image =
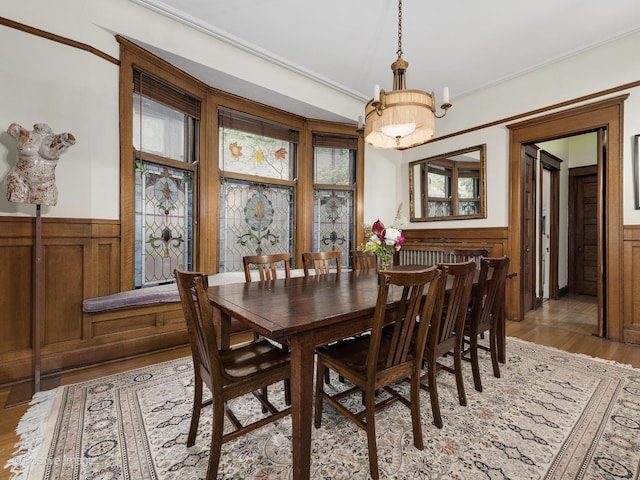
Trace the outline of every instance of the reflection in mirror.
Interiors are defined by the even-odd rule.
[[[486,144],[476,146],[412,162],[409,164],[410,198],[410,221],[414,222],[457,219],[486,218],[485,165],[485,156]]]

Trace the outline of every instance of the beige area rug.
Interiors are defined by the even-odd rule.
[[[489,357],[484,357],[482,375],[485,388],[483,393],[473,391],[470,364],[465,364],[468,406],[458,405],[453,376],[442,372],[439,381],[444,429],[434,427],[427,393],[421,393],[425,448],[422,452],[413,447],[409,409],[398,403],[377,415],[378,452],[382,479],[638,479],[640,455],[640,370],[587,357],[564,352],[509,338],[507,345],[508,360],[498,380],[491,375]],[[21,445],[9,465],[15,479],[135,479],[203,479],[206,470],[210,435],[210,409],[205,409],[195,447],[185,447],[191,411],[193,381],[190,357],[60,388],[38,396],[20,423]],[[291,421],[287,418],[224,445],[218,479],[291,479]],[[368,479],[366,434],[325,405],[322,428],[312,430],[312,479]],[[247,417],[259,414],[259,405],[244,398],[233,405]],[[282,399],[282,392],[273,391],[272,398]],[[334,388],[344,388],[336,379]]]

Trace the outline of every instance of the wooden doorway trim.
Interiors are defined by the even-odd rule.
[[[522,176],[521,161],[524,145],[597,130],[603,127],[608,132],[605,158],[602,167],[605,197],[603,204],[605,245],[600,267],[601,277],[599,281],[604,293],[600,298],[607,326],[605,336],[611,340],[622,341],[623,337],[623,264],[622,175],[622,148],[623,106],[628,94],[510,125],[509,166],[509,250],[512,261],[511,270],[518,274],[515,280],[507,283],[506,313],[507,319],[522,320],[524,316],[521,298],[521,284],[519,280],[521,269],[520,255],[522,240],[521,213],[522,209]]]

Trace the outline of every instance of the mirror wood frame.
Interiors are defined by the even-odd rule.
[[[410,222],[421,222],[486,218],[486,144],[482,144],[414,161],[409,163]],[[427,204],[424,200],[427,191],[425,186],[419,183],[422,177],[419,170],[431,164],[450,167],[459,163],[462,168],[470,169],[468,163],[455,158],[461,156],[468,156],[473,153],[477,153],[479,168],[479,196],[478,200],[479,212],[463,215],[459,214],[453,215],[429,216]],[[455,173],[452,182],[457,180],[457,172]],[[456,203],[452,198],[452,208]],[[419,200],[420,204],[415,203]]]

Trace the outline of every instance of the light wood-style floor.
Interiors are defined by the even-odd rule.
[[[619,343],[597,337],[597,297],[573,295],[563,297],[559,300],[548,300],[538,309],[528,312],[523,322],[507,322],[506,332],[508,336],[516,337],[528,341],[561,349],[570,352],[579,353],[610,360],[640,368],[640,346]]]
[[[541,308],[527,313],[523,322],[507,322],[506,333],[510,336],[576,353],[581,353],[614,361],[640,368],[640,346],[627,345],[602,339],[594,335],[597,328],[597,304],[594,297],[580,296],[566,296],[559,300],[551,300],[544,302]],[[84,381],[119,372],[190,355],[189,347],[181,348],[80,370],[62,375],[61,385]],[[15,430],[19,420],[29,407],[25,404],[3,409],[10,392],[8,388],[0,389],[0,479],[7,479],[11,476],[9,470],[3,468],[15,450],[14,446],[18,440]]]

